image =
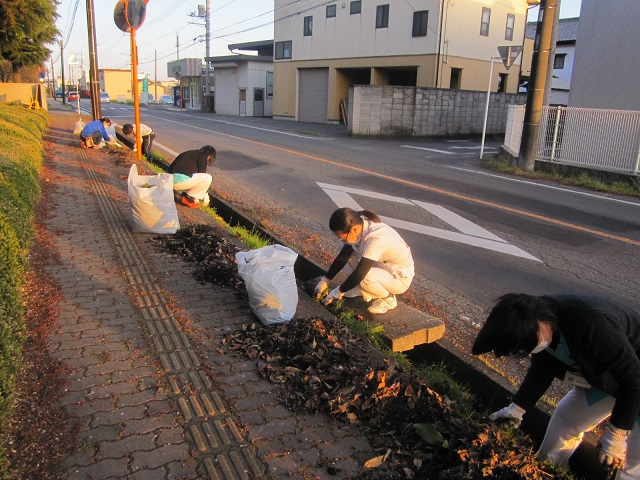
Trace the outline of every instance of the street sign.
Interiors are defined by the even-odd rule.
[[[517,58],[520,54],[522,50],[522,46],[498,46],[497,49],[507,70],[511,67]]]

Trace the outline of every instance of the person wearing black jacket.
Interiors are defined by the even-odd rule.
[[[181,192],[181,203],[191,208],[199,208],[200,204],[208,207],[210,200],[208,191],[213,179],[211,175],[207,173],[207,167],[216,159],[216,151],[214,147],[208,145],[202,147],[198,150],[194,150],[186,151],[178,155],[170,165],[167,172],[172,174],[174,182],[173,190]]]
[[[556,377],[575,385],[559,402],[551,418],[538,453],[540,457],[565,466],[582,439],[583,433],[592,429],[609,416],[609,420],[600,442],[599,458],[601,462],[618,470],[615,477],[619,480],[640,479],[640,313],[630,307],[595,297],[571,295],[536,296],[510,293],[500,298],[493,308],[475,340],[472,351],[475,355],[493,352],[497,357],[508,356],[523,357],[531,353],[531,366],[510,405],[490,415],[489,420],[509,420],[518,425],[527,410],[534,406]]]
[[[346,266],[353,254],[359,259],[357,265],[342,285],[330,291],[322,303],[326,305],[345,296],[361,296],[367,301],[371,301],[367,311],[373,314],[381,314],[397,307],[397,301],[395,295],[403,293],[408,289],[414,276],[414,264],[410,248],[393,228],[383,223],[376,214],[368,210],[356,211],[350,208],[338,208],[332,215],[329,221],[329,227],[336,236],[344,242],[344,246],[325,275],[316,286],[315,292],[318,296],[327,289],[329,281]]]

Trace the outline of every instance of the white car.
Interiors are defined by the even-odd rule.
[[[110,101],[109,94],[106,92],[101,92],[100,95],[100,102],[103,103],[110,103]]]

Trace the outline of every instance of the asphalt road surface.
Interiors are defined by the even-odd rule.
[[[604,194],[554,184],[505,176],[481,168],[479,159],[480,141],[427,141],[412,139],[369,139],[348,137],[345,126],[306,124],[262,118],[221,116],[163,106],[141,107],[141,122],[153,127],[157,135],[154,145],[169,158],[185,150],[211,144],[218,150],[218,158],[210,169],[216,190],[223,192],[228,184],[244,190],[254,198],[260,198],[265,208],[283,208],[298,218],[304,218],[329,237],[328,217],[339,206],[372,209],[395,227],[412,247],[418,274],[485,309],[501,294],[514,291],[536,294],[564,292],[590,294],[622,299],[640,308],[640,200]],[[103,114],[119,124],[134,122],[132,106],[102,103]],[[501,142],[491,140],[485,144],[485,154],[495,153]]]

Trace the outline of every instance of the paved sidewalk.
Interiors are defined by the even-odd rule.
[[[52,261],[46,270],[63,289],[58,327],[50,336],[51,354],[65,363],[69,383],[63,404],[79,430],[76,453],[66,460],[67,479],[182,479],[193,478],[230,479],[344,479],[358,474],[364,461],[376,455],[357,429],[321,414],[295,415],[279,403],[274,385],[258,376],[255,362],[227,351],[222,342],[224,333],[237,330],[242,324],[256,321],[249,308],[239,304],[233,292],[210,284],[202,285],[193,278],[191,265],[157,250],[148,241],[152,235],[131,232],[126,176],[130,167],[117,165],[113,157],[101,150],[82,150],[72,131],[78,114],[52,105],[45,140],[47,155],[42,174],[48,180],[52,195],[45,226],[53,242]],[[197,222],[213,223],[203,212],[178,206],[181,225]],[[302,297],[298,315],[305,316],[318,306]]]

